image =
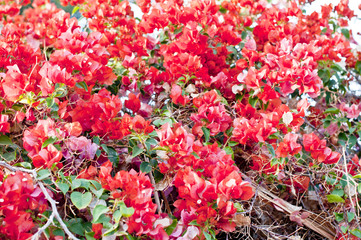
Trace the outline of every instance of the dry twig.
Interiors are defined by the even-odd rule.
[[[301,220],[304,225],[312,230],[325,237],[329,239],[334,239],[336,234],[335,227],[319,215],[313,213],[308,211],[311,214],[306,218]],[[290,215],[297,211],[301,211],[302,207],[295,206],[289,203],[278,197],[266,189],[260,186],[256,183],[252,181],[252,185],[254,188],[258,187],[258,195],[261,199],[265,199],[275,205],[282,211]]]

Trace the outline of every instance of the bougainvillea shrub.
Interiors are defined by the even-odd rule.
[[[0,45],[0,239],[184,239],[269,239],[361,239],[360,213],[361,185],[361,96],[361,51],[347,25],[357,16],[347,0],[322,6],[321,11],[307,14],[305,10],[311,0],[268,1],[264,0],[192,0],[138,0],[134,2],[113,0],[61,0],[58,6],[48,0],[20,1],[7,0],[0,3],[1,32]]]

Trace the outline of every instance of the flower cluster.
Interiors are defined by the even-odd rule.
[[[328,164],[333,164],[338,162],[341,156],[341,154],[337,152],[333,152],[329,147],[326,147],[326,140],[320,140],[318,136],[316,134],[312,133],[310,134],[305,134],[303,137],[303,144],[306,151],[311,152],[311,156],[319,162],[322,162]]]
[[[146,235],[154,239],[167,239],[168,235],[164,231],[163,227],[168,227],[161,224],[156,224],[156,220],[161,218],[155,213],[157,206],[152,201],[152,196],[153,188],[149,178],[143,173],[138,173],[134,170],[128,171],[118,171],[113,178],[111,175],[112,165],[109,161],[103,164],[98,171],[95,167],[90,167],[79,174],[79,178],[91,179],[95,179],[100,182],[105,189],[111,192],[110,198],[124,202],[127,207],[132,207],[135,213],[126,220],[129,233],[134,233],[139,236]]]
[[[361,52],[353,51],[351,43],[356,43],[347,27],[355,14],[348,6],[348,0],[341,0],[339,4],[322,6],[321,11],[307,14],[303,10],[305,0],[270,3],[264,0],[234,0],[226,1],[204,0],[143,0],[129,1],[107,0],[59,0],[62,5],[73,9],[72,15],[48,0],[5,0],[0,5],[1,18],[0,51],[0,157],[11,165],[32,169],[42,174],[40,180],[51,190],[69,230],[80,238],[120,237],[158,239],[216,239],[224,232],[232,232],[243,225],[237,220],[247,215],[245,202],[256,197],[251,182],[258,183],[286,200],[303,200],[312,182],[313,192],[328,195],[317,197],[323,211],[335,202],[344,204],[342,211],[356,212],[358,193],[345,193],[345,180],[360,173],[360,100],[352,95],[351,84],[357,84],[361,71]],[[0,238],[25,239],[36,233],[36,227],[46,223],[37,213],[48,214],[46,200],[34,181],[25,173],[5,174],[0,170],[0,224]],[[344,234],[361,236],[354,220],[341,221],[336,221],[348,224],[348,228],[340,228]],[[44,233],[50,238],[64,226],[55,222]],[[138,6],[142,13],[139,19],[134,11]],[[323,170],[325,177],[319,177],[318,170]],[[353,183],[359,183],[358,177],[353,177]],[[292,219],[299,219],[292,213]]]
[[[7,176],[0,175],[0,203],[0,222],[2,227],[0,229],[0,237],[8,239],[16,239],[25,240],[32,236],[32,230],[37,224],[34,220],[39,218],[38,214],[44,212],[48,206],[47,201],[39,187],[34,184],[32,179],[29,174],[18,171]]]
[[[193,103],[198,109],[198,114],[191,114],[191,119],[196,123],[192,129],[194,134],[202,134],[201,128],[204,126],[210,130],[210,135],[214,136],[221,132],[224,132],[229,129],[231,125],[232,119],[227,112],[225,106],[221,102],[220,98],[215,91],[205,93],[201,98],[194,98]]]

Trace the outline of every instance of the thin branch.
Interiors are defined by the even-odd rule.
[[[20,171],[28,173],[34,175],[32,176],[36,176],[36,172],[35,170],[31,170],[19,167],[12,166],[4,161],[0,161],[0,166],[2,166],[14,172],[16,171]]]
[[[158,192],[157,190],[154,190],[154,196],[157,207],[158,213],[160,214],[162,213],[160,201],[159,197]],[[155,182],[152,172],[149,172],[150,180],[153,186],[155,186]]]
[[[251,205],[249,209],[243,212],[242,213],[246,214],[251,212],[253,209],[253,207],[256,201],[258,195],[258,191],[260,186],[259,184],[256,188],[254,197],[253,198]]]
[[[55,214],[53,211],[52,213],[48,219],[45,225],[44,225],[40,228],[38,230],[32,237],[31,240],[35,240],[39,239],[42,233],[49,227],[52,222],[53,224],[53,220],[55,216]]]
[[[165,204],[166,209],[168,213],[168,214],[172,214],[172,211],[171,211],[169,203],[164,192],[165,191],[160,191],[161,194]]]
[[[39,181],[38,183],[45,196],[46,199],[50,202],[53,212],[55,215],[55,217],[58,221],[62,228],[66,233],[69,237],[70,239],[79,240],[79,239],[74,236],[69,230],[63,221],[59,214],[57,210],[56,203],[50,196],[48,192],[43,183]]]

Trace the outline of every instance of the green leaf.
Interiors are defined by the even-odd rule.
[[[358,73],[359,74],[361,75],[361,61],[357,61],[355,65],[355,69]]]
[[[100,183],[95,180],[89,180],[90,183],[98,190],[102,189],[102,185]]]
[[[89,240],[96,240],[96,238],[94,238],[95,233],[93,232],[86,232],[85,235],[86,239]]]
[[[350,135],[348,143],[349,143],[349,147],[353,147],[357,142],[357,137],[353,136],[355,135]]]
[[[75,179],[73,180],[71,185],[72,189],[73,190],[80,187],[81,185],[81,179]]]
[[[100,215],[100,216],[96,222],[92,222],[95,223],[102,223],[105,228],[109,228],[109,224],[111,227],[110,220],[111,222],[111,218],[108,216],[104,214]]]
[[[350,174],[346,175],[348,174],[343,174],[343,175],[340,180],[339,182],[344,189],[348,184],[352,184],[350,185],[355,186],[354,180],[353,182],[352,179],[352,175]]]
[[[348,140],[348,139],[347,135],[343,132],[341,132],[338,136],[338,142],[340,145],[345,146],[345,144]]]
[[[277,164],[281,164],[280,163],[278,158],[272,158],[270,164],[271,168],[272,167]]]
[[[331,70],[332,69],[338,72],[343,72],[344,70],[341,66],[335,63],[334,62],[331,66]]]
[[[347,226],[340,226],[342,232],[345,233],[346,233],[349,228],[349,226],[345,227]]]
[[[343,221],[344,217],[344,215],[345,214],[341,213],[334,212],[335,218],[335,220],[339,222]]]
[[[108,147],[107,145],[103,144],[101,144],[101,146],[107,155],[108,159],[115,165],[113,166],[117,166],[118,162],[119,162],[119,158],[118,154],[114,148],[112,147]]]
[[[97,222],[97,221],[101,215],[107,213],[109,210],[106,206],[102,205],[99,205],[95,206],[95,207],[93,211],[93,218],[92,222],[94,223]]]
[[[61,229],[55,229],[51,232],[53,232],[54,236],[62,236],[64,240],[65,238],[65,232]]]
[[[157,126],[158,127],[164,125],[165,123],[169,123],[169,124],[172,128],[173,123],[172,119],[168,118],[166,119],[158,119],[154,121],[153,120],[153,125]]]
[[[158,137],[158,135],[156,131],[155,130],[147,135],[150,137]]]
[[[3,153],[0,153],[0,154],[2,157],[4,159],[9,162],[10,162],[16,159],[17,151],[16,150],[12,151]]]
[[[213,239],[211,235],[205,231],[203,231],[204,237],[205,235],[206,240],[212,240]]]
[[[355,213],[349,212],[347,212],[347,218],[348,222],[350,222],[354,219],[355,215]]]
[[[177,225],[177,219],[172,219],[172,224],[170,225],[166,228],[165,229],[166,233],[170,236],[173,232]]]
[[[126,239],[131,240],[136,240],[136,238],[129,234],[125,236],[128,238]]]
[[[120,210],[116,210],[113,214],[113,218],[116,224],[117,223],[120,221],[120,220],[122,216],[122,212],[121,214]]]
[[[244,212],[243,205],[238,202],[236,202],[235,201],[234,206],[237,210],[237,212]]]
[[[202,129],[205,139],[206,142],[208,142],[210,138],[210,130],[208,128],[204,127],[200,128]]]
[[[149,173],[152,169],[152,167],[149,162],[142,162],[140,165],[140,170],[145,173]]]
[[[93,138],[93,142],[98,145],[100,145],[100,138],[98,136],[94,136]]]
[[[150,159],[150,161],[149,162],[152,167],[157,167],[158,166],[158,162],[157,159]]]
[[[12,145],[13,143],[9,137],[5,135],[0,135],[0,145]]]
[[[341,111],[339,109],[335,108],[329,108],[324,111],[325,114],[329,113],[333,114],[337,114]]]
[[[79,6],[74,6],[73,10],[72,11],[71,15],[73,15],[79,10]]]
[[[351,234],[359,238],[361,238],[361,231],[358,229],[354,229],[350,231]]]
[[[91,186],[89,187],[91,188],[89,188],[94,195],[98,198],[100,198],[102,195],[104,191],[103,187],[102,189],[101,187],[98,191],[95,187]]]
[[[32,169],[32,167],[30,163],[28,162],[20,162],[16,164],[13,166],[18,166],[28,169]]]
[[[234,153],[232,148],[228,146],[223,149],[226,153],[226,154],[231,155],[232,155],[232,159],[234,157]]]
[[[197,220],[192,220],[188,225],[200,226],[197,222]]]
[[[226,131],[226,135],[230,137],[231,135],[232,137],[232,133],[234,129],[232,126],[231,128],[230,128]],[[234,141],[229,141],[232,142]],[[237,143],[238,143],[238,142],[237,141]],[[231,146],[231,145],[230,144],[230,146]]]
[[[258,100],[258,97],[249,97],[248,102],[254,109]]]
[[[331,76],[331,74],[329,70],[327,69],[321,69],[319,70],[318,71],[318,76],[322,79],[324,83],[326,83],[330,80]]]
[[[117,152],[116,151],[113,147],[108,147],[107,150],[108,150],[107,155],[108,159],[116,166],[117,165],[119,161],[119,157]]]
[[[224,14],[227,12],[227,9],[226,9],[221,6],[220,5],[219,10],[220,12]],[[246,35],[245,34],[245,37],[243,33],[246,31],[243,31],[242,34],[242,39],[245,39]]]
[[[159,171],[156,169],[153,171],[155,181],[158,182],[164,179],[164,175]]]
[[[196,152],[192,152],[191,155],[192,155],[198,159],[200,159],[200,157]]]
[[[357,191],[361,194],[361,183],[359,183],[357,187]]]
[[[56,83],[55,86],[55,92],[53,94],[54,97],[61,98],[67,95],[68,94],[67,87],[64,83]]]
[[[55,142],[59,140],[55,137],[49,137],[47,140],[46,139],[42,145],[42,148],[44,148],[51,144],[55,143]]]
[[[96,154],[97,157],[99,158],[101,155],[101,150],[99,149],[97,149]]]
[[[57,183],[58,187],[62,192],[64,195],[68,192],[70,188],[69,184],[65,183]]]
[[[76,86],[76,87],[84,89],[87,93],[88,92],[88,88],[87,84],[83,81],[84,82],[79,82],[75,84]]]
[[[337,178],[333,177],[330,177],[326,175],[325,179],[327,183],[327,184],[331,185],[335,185],[337,182]]]
[[[37,180],[43,180],[47,178],[51,175],[50,171],[47,169],[43,169],[37,172]]]
[[[247,31],[242,31],[241,36],[242,39],[245,39],[247,36]]]
[[[341,33],[348,39],[350,39],[350,31],[347,29],[343,28],[342,30],[341,28]]]
[[[273,134],[269,136],[268,139],[279,139],[279,136],[277,134]]]
[[[275,151],[272,145],[267,143],[266,142],[266,146],[269,152],[271,153],[273,159],[275,156]]]
[[[84,225],[84,221],[80,218],[73,218],[68,221],[70,222],[66,222],[66,224],[70,231],[78,235],[83,236],[84,236],[84,230],[85,232]]]
[[[103,236],[105,237],[108,236],[113,235],[117,232],[118,228],[118,225],[113,225],[110,229],[105,232],[104,232]]]
[[[327,199],[329,203],[343,203],[346,201],[341,197],[340,196],[333,194],[329,194],[331,195],[327,195]]]
[[[82,187],[80,188],[83,188],[87,190],[89,189],[90,184],[89,180],[85,179],[74,179],[72,182],[71,186],[72,190]]]
[[[144,150],[144,149],[137,147],[139,146],[134,146],[132,150],[132,156],[133,158],[137,156],[143,152]]]
[[[353,127],[349,129],[349,133],[352,134],[356,129],[357,128]]]
[[[83,209],[85,208],[91,203],[92,199],[92,194],[89,192],[87,192],[83,194],[79,192],[72,192],[70,196],[71,200],[75,206],[76,207],[79,209]]]
[[[238,145],[239,143],[235,141],[230,141],[229,143],[228,141],[228,146],[230,146],[230,147]]]
[[[330,126],[331,122],[332,121],[326,120],[324,122],[324,128],[328,128],[326,127]]]
[[[148,151],[151,147],[151,146],[155,146],[159,143],[153,138],[150,138],[145,141],[145,145],[146,145]]]
[[[129,207],[129,208],[126,206],[124,202],[120,202],[120,210],[123,216],[125,217],[129,217],[133,215],[134,213],[134,209],[133,207]]]
[[[341,196],[339,197],[343,197],[345,193],[342,189],[334,189],[331,194]]]
[[[55,104],[54,98],[52,98],[48,97],[47,99],[46,97],[46,103],[48,108],[50,108],[54,105],[52,104]]]

